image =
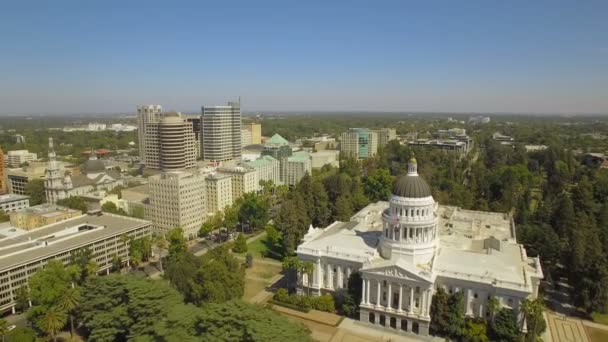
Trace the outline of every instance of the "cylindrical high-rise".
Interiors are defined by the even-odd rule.
[[[227,106],[202,106],[201,129],[202,159],[215,162],[237,159],[241,158],[241,120],[240,103],[229,102]]]

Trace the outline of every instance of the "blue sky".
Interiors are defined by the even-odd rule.
[[[162,1],[23,1],[0,1],[0,113],[71,113],[130,112],[139,104],[158,103],[168,109],[195,111],[202,105],[220,104],[242,96],[244,110],[274,111],[327,110],[565,113],[608,113],[608,1],[275,1]]]

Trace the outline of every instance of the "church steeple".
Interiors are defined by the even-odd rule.
[[[57,200],[63,198],[60,194],[63,189],[63,178],[60,172],[56,159],[56,155],[54,149],[53,143],[53,139],[49,137],[49,148],[48,157],[49,159],[47,167],[45,171],[45,191],[47,199],[47,203],[56,203]]]

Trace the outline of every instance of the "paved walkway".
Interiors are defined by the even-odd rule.
[[[548,329],[550,332],[552,342],[590,342],[584,328],[583,323],[580,319],[557,314],[551,312],[547,312],[547,321]]]

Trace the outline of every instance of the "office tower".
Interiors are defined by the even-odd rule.
[[[196,116],[198,117],[188,117],[187,116],[186,121],[192,123],[192,129],[195,136],[195,140],[197,152],[197,159],[201,157],[201,152],[202,154],[201,147],[200,135],[201,133],[201,120],[200,116]]]
[[[205,175],[200,172],[170,171],[149,177],[149,205],[150,217],[153,222],[154,228],[157,233],[163,234],[178,226],[183,228],[185,238],[195,238],[203,222],[206,209],[205,195],[206,191],[205,182]]]
[[[5,173],[4,156],[4,155],[3,151],[0,146],[0,193],[5,193],[7,189],[6,184],[6,180],[5,182],[6,177]]]
[[[381,128],[373,131],[376,132],[378,136],[378,145],[379,147],[383,147],[387,145],[389,141],[397,139],[396,138],[396,129],[392,128]]]
[[[212,214],[223,210],[228,206],[232,205],[233,201],[232,190],[232,177],[226,174],[216,173],[207,176],[205,180],[206,184],[207,206],[207,213]]]
[[[378,134],[366,128],[350,128],[349,131],[342,133],[340,145],[341,152],[344,156],[358,159],[362,159],[375,156],[377,154],[378,138]]]
[[[207,161],[217,162],[240,159],[241,155],[241,121],[240,102],[230,102],[225,106],[202,106],[201,125],[202,132],[201,136],[202,152],[202,158]]]
[[[241,129],[241,146],[243,147],[247,146],[252,145],[252,138],[251,131],[250,131],[246,129]]]
[[[246,123],[248,124],[243,124],[243,129],[249,131],[251,136],[251,144],[261,144],[261,124],[257,123]]]
[[[145,136],[146,128],[147,124],[152,123],[158,123],[162,112],[162,106],[158,105],[143,105],[137,107],[138,137],[138,146],[139,150],[140,162],[145,164]]]
[[[198,148],[193,127],[194,123],[185,119],[180,112],[169,112],[162,113],[154,117],[155,122],[149,122],[144,126],[143,145],[144,157],[142,161],[148,169],[160,169],[165,171],[192,168],[196,166],[197,153]]]

